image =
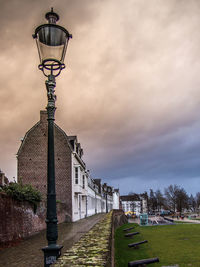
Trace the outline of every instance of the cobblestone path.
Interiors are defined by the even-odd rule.
[[[0,267],[44,267],[43,262],[44,260],[43,253],[41,250],[41,248],[47,245],[46,236],[46,232],[42,230],[42,232],[26,239],[16,246],[14,247],[4,249],[0,251]],[[98,214],[93,216],[92,216],[74,223],[63,223],[58,225],[58,232],[59,238],[57,243],[64,246],[62,250],[62,253],[69,248],[76,242],[80,239],[82,235],[89,231],[99,220],[105,216],[104,214]]]

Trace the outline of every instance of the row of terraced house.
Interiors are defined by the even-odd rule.
[[[119,209],[119,190],[107,185],[106,183],[102,184],[100,179],[93,179],[82,158],[83,154],[83,150],[76,136],[69,136],[55,123],[54,133],[55,145],[55,168],[57,201],[58,201],[66,205],[66,221],[75,221],[97,213],[109,211],[112,209]],[[47,111],[40,111],[40,120],[29,130],[27,132],[21,142],[17,155],[18,167],[18,180],[24,184],[30,184],[35,188],[40,191],[45,200],[47,188],[47,135],[48,131],[47,126]]]

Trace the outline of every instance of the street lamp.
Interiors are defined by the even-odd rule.
[[[110,194],[112,192],[110,187],[106,185],[108,184],[104,183],[103,188],[104,194],[105,192],[106,200],[106,213],[108,213],[108,194]]]
[[[33,36],[36,41],[37,46],[40,60],[39,68],[48,79],[45,83],[46,85],[48,101],[47,108],[46,106],[48,117],[48,132],[47,175],[47,204],[46,225],[47,223],[46,237],[48,242],[48,246],[42,248],[44,255],[44,266],[47,267],[54,263],[61,254],[62,246],[57,245],[56,242],[58,238],[57,223],[56,201],[55,178],[55,171],[54,148],[54,117],[56,108],[55,105],[56,97],[54,89],[56,85],[55,79],[60,73],[63,68],[65,68],[64,59],[69,39],[73,37],[66,29],[56,24],[59,19],[59,15],[53,12],[53,7],[50,12],[46,13],[45,17],[48,21],[48,24],[44,24],[37,27]]]

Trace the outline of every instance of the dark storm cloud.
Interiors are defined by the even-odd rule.
[[[180,184],[192,192],[199,191],[196,181],[199,176],[200,156],[200,150],[199,133],[200,127],[197,121],[197,123],[185,129],[181,128],[176,132],[165,134],[159,137],[158,135],[144,138],[144,144],[140,143],[135,151],[130,148],[126,147],[126,155],[117,161],[118,165],[115,164],[111,166],[107,165],[103,172],[105,176],[109,174],[113,179],[112,181],[115,186],[119,184],[124,187],[123,184],[123,180],[127,180],[128,188],[122,192],[133,191],[140,192],[141,187],[143,191],[152,188],[156,189],[165,187],[172,183]],[[113,168],[117,170],[113,178]],[[194,187],[192,187],[192,180],[195,179]],[[116,153],[112,153],[112,155],[116,155]],[[118,154],[120,158],[122,156]],[[102,172],[101,168],[99,172]]]
[[[0,44],[1,74],[0,96],[1,100],[0,136],[1,154],[0,159],[1,167],[11,178],[16,172],[14,155],[20,144],[20,139],[25,133],[39,118],[39,110],[46,107],[46,94],[43,75],[37,70],[38,60],[37,50],[32,35],[36,26],[45,22],[44,15],[53,6],[60,16],[60,24],[67,28],[74,38],[70,41],[66,57],[67,67],[57,80],[56,94],[58,98],[57,102],[56,123],[64,129],[67,134],[76,134],[81,142],[84,149],[87,166],[93,175],[105,178],[116,186],[120,185],[124,193],[128,192],[123,182],[139,190],[153,186],[163,186],[169,183],[183,183],[189,190],[198,191],[200,145],[199,138],[200,71],[199,57],[200,37],[199,27],[200,23],[200,3],[196,0],[187,1],[139,0],[58,0],[33,1],[29,0],[11,0],[9,1],[0,1],[1,7],[0,28],[1,40]],[[191,180],[194,185],[192,189]]]

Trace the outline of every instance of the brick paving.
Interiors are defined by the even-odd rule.
[[[45,238],[46,232],[42,230],[41,232],[33,236],[26,239],[16,246],[0,250],[0,267],[43,267],[43,253],[41,250],[41,248],[47,245],[46,236]],[[98,222],[106,215],[102,214],[98,214],[93,216],[92,216],[74,223],[63,223],[58,225],[58,230],[59,238],[57,243],[64,246],[62,253],[66,250],[72,247],[72,245],[80,239],[82,235],[86,233]]]

